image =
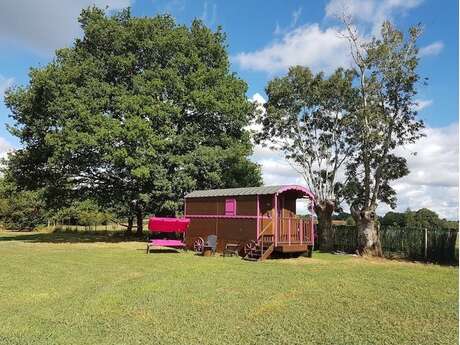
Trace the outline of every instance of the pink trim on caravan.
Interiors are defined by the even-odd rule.
[[[260,207],[259,194],[257,194],[256,199],[256,203],[257,213],[256,211],[257,217],[257,226],[256,224],[257,230],[256,228],[257,234],[257,239],[259,238],[260,230]]]
[[[201,215],[203,214],[197,215],[189,215],[191,214],[187,215],[187,218],[219,218],[238,219],[236,218],[243,219],[257,219],[257,216],[241,215],[236,215],[232,216],[228,215]],[[264,216],[260,216],[259,219],[270,219],[270,217]]]
[[[278,195],[276,192],[273,197],[274,210],[273,211],[273,229],[275,236],[274,235],[275,247],[276,247],[278,243],[278,228],[279,230],[278,223],[278,216],[277,211],[278,213],[278,207],[277,203]]]
[[[315,200],[315,195],[308,189],[302,186],[298,185],[287,185],[277,191],[277,194],[280,194],[287,191],[292,190],[299,191],[303,193],[313,200]]]
[[[314,248],[315,242],[314,224],[313,215],[314,209],[314,205],[312,201],[311,206],[310,215],[311,213],[310,220],[310,230],[311,246],[313,246]]]

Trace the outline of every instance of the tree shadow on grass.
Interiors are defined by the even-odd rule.
[[[64,230],[58,230],[60,231],[48,232],[33,232],[27,233],[21,232],[16,235],[8,234],[8,236],[0,236],[0,242],[15,241],[19,241],[31,243],[87,243],[104,242],[109,243],[132,242],[146,241],[147,235],[140,237],[133,235],[128,235],[121,231],[86,231]]]
[[[147,254],[159,254],[176,253],[180,253],[181,251],[177,249],[169,248],[156,248],[154,249],[150,249],[149,253]],[[145,253],[145,250],[144,251]]]

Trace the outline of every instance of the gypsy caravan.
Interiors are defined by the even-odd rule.
[[[186,241],[187,247],[194,247],[195,242],[213,235],[217,236],[217,251],[222,252],[226,246],[238,244],[245,252],[247,258],[264,259],[269,257],[274,253],[301,253],[310,252],[314,244],[314,227],[312,216],[308,219],[302,218],[296,215],[296,200],[300,198],[309,199],[311,208],[314,201],[314,195],[306,188],[296,185],[283,185],[242,188],[237,188],[193,191],[185,196],[185,204],[184,217],[191,220]]]

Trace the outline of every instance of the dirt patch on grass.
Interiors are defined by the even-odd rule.
[[[381,265],[404,266],[411,266],[416,265],[429,266],[433,264],[429,263],[426,263],[417,261],[413,261],[402,259],[392,259],[381,257],[361,257],[357,256],[359,257],[353,257],[350,261],[350,263],[355,264],[363,264],[363,263],[375,265]]]
[[[417,266],[424,267],[437,266],[436,264],[402,259],[395,259],[372,257],[362,257],[349,254],[351,255],[338,255],[335,257],[329,256],[325,259],[321,258],[322,257],[316,258],[315,257],[309,258],[303,257],[287,259],[280,259],[269,261],[271,263],[300,266],[311,266],[322,265],[326,266],[333,265],[376,265],[399,266]]]
[[[278,259],[270,261],[271,262],[282,264],[295,265],[300,265],[305,266],[315,264],[321,264],[325,265],[330,264],[330,262],[326,260],[314,258],[310,258],[300,257],[298,258],[282,259]]]

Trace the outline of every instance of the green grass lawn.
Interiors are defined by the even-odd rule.
[[[246,262],[237,258],[199,257],[190,253],[173,253],[169,252],[145,254],[145,244],[138,242],[120,242],[115,239],[105,240],[101,237],[86,237],[80,234],[22,234],[0,233],[0,344],[176,344],[456,344],[458,337],[458,268],[383,260],[375,260],[315,253],[313,258],[270,260],[260,263]]]

